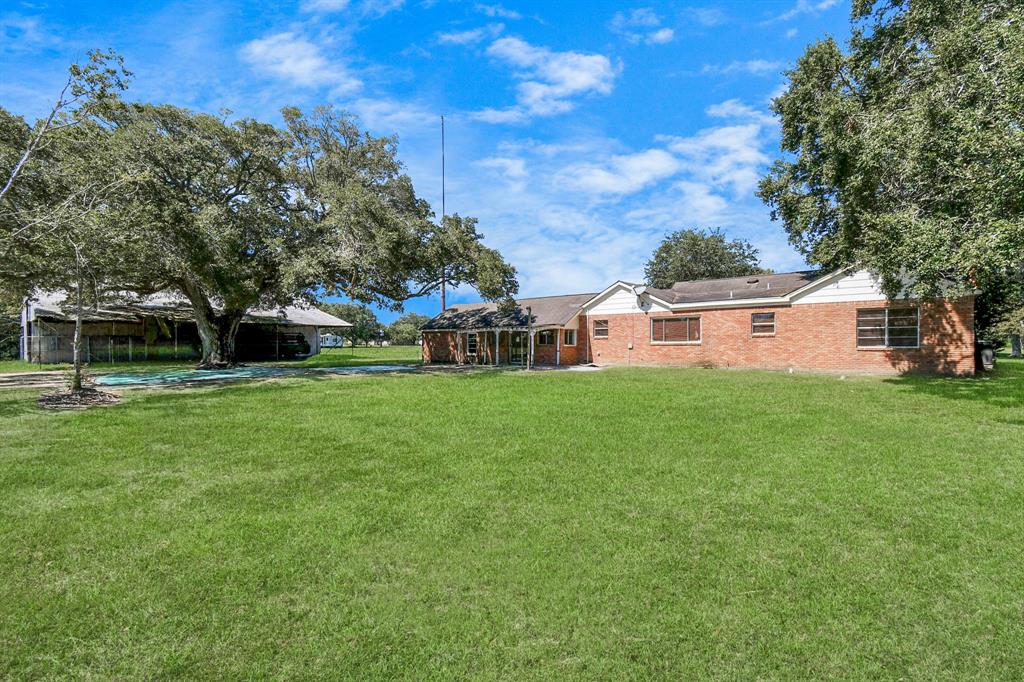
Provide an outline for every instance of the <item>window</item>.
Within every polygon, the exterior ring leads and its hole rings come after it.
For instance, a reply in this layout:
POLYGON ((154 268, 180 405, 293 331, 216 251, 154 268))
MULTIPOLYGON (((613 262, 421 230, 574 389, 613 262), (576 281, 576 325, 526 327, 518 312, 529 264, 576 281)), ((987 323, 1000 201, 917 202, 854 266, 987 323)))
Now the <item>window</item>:
POLYGON ((767 313, 753 313, 751 316, 751 327, 752 335, 759 336, 767 336, 775 334, 775 312, 767 313))
POLYGON ((675 318, 659 318, 651 320, 651 342, 656 343, 700 343, 701 335, 700 317, 677 317, 675 318))
POLYGON ((569 346, 576 346, 576 329, 565 329, 564 332, 564 337, 563 341, 564 345, 569 346))
POLYGON ((602 320, 594 320, 594 329, 593 336, 596 338, 607 338, 609 335, 608 319, 602 320))
POLYGON ((915 307, 898 308, 861 309, 857 311, 857 346, 865 348, 915 348, 919 346, 919 309, 915 307))
POLYGON ((541 346, 549 346, 555 344, 555 330, 543 330, 537 333, 537 343, 541 346))
POLYGON ((466 346, 467 350, 467 355, 474 356, 477 354, 478 348, 478 337, 477 333, 467 333, 466 338, 467 342, 466 346))

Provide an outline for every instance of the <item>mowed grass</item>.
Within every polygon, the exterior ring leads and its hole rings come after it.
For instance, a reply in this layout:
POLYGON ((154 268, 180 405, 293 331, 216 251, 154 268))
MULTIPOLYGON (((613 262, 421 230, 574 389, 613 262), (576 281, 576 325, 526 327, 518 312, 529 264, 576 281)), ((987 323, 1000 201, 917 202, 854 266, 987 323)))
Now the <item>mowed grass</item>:
POLYGON ((1024 365, 1003 360, 996 376, 973 380, 850 378, 713 370, 619 369, 597 372, 494 372, 302 379, 189 391, 129 392, 121 406, 69 414, 40 413, 26 390, 0 393, 0 677, 186 678, 573 679, 711 678, 1014 679, 1024 678, 1024 365))
POLYGON ((417 345, 401 346, 326 348, 321 350, 319 354, 294 363, 284 362, 274 364, 320 367, 351 366, 379 364, 399 364, 404 365, 419 364, 423 361, 421 347, 417 345))

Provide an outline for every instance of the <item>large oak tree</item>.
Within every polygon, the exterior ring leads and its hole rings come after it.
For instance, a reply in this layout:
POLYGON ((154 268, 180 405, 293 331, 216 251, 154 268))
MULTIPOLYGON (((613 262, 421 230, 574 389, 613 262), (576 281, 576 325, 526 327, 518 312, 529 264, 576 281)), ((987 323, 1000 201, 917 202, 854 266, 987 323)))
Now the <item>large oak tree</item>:
POLYGON ((409 298, 429 294, 439 286, 443 271, 451 284, 469 283, 490 300, 506 299, 517 291, 515 272, 495 251, 483 245, 474 219, 446 216, 436 224, 429 205, 415 194, 410 178, 403 172, 394 138, 372 136, 359 130, 354 118, 323 107, 307 115, 295 109, 284 110, 284 128, 249 119, 229 120, 166 105, 130 104, 116 109, 110 119, 126 162, 148 169, 129 214, 145 216, 135 225, 149 245, 144 268, 130 277, 139 290, 176 289, 192 303, 201 339, 204 365, 233 364, 235 334, 245 314, 254 308, 282 306, 328 294, 398 308, 409 298))
POLYGON ((788 75, 788 88, 772 105, 782 122, 782 155, 762 181, 759 192, 809 261, 829 268, 858 263, 880 272, 887 294, 899 294, 905 275, 914 282, 909 292, 924 297, 946 290, 986 289, 1021 275, 1024 262, 1024 8, 1018 0, 855 0, 852 7, 853 34, 845 50, 831 37, 811 44, 788 75))

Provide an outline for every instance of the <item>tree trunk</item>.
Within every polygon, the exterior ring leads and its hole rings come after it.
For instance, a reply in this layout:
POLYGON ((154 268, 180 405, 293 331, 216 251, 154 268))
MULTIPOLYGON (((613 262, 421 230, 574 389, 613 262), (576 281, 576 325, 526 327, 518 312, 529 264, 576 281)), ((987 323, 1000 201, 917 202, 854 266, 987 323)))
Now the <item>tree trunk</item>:
POLYGON ((202 356, 199 367, 208 368, 230 367, 236 365, 235 348, 235 340, 238 328, 242 318, 242 313, 229 313, 209 315, 201 315, 197 312, 196 319, 202 347, 202 356))
POLYGON ((1022 343, 1024 343, 1024 335, 1011 335, 1011 357, 1018 358, 1022 357, 1022 343))
POLYGON ((187 285, 183 288, 192 305, 201 342, 202 356, 199 364, 199 368, 219 368, 230 367, 236 365, 235 350, 235 340, 239 325, 244 315, 244 311, 232 310, 216 311, 207 297, 194 286, 187 285))

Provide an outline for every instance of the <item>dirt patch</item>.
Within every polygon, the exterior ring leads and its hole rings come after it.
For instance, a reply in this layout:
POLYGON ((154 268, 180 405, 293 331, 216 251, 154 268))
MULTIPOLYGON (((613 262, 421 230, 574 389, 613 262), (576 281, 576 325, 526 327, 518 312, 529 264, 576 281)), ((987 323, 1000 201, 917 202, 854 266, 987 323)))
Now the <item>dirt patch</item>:
POLYGON ((91 388, 84 388, 76 392, 60 392, 45 394, 39 397, 38 404, 41 408, 58 410, 73 409, 84 409, 92 407, 113 405, 120 402, 120 397, 115 394, 101 391, 91 388))

